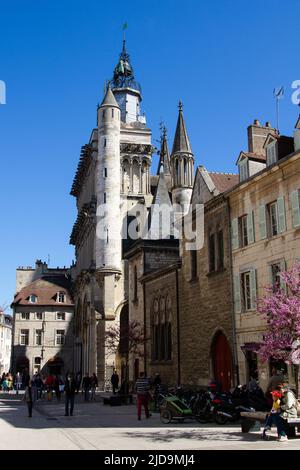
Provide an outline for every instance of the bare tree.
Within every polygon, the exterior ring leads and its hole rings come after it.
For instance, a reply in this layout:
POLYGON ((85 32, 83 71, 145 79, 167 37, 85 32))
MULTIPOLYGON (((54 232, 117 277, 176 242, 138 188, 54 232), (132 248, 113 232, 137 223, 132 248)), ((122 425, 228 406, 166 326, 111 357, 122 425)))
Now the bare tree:
POLYGON ((128 369, 129 359, 131 355, 142 357, 144 357, 144 346, 149 339, 144 334, 144 327, 137 321, 132 320, 125 326, 113 325, 108 328, 105 334, 105 342, 107 351, 107 355, 115 354, 119 353, 125 360, 125 377, 126 385, 128 382, 128 369))

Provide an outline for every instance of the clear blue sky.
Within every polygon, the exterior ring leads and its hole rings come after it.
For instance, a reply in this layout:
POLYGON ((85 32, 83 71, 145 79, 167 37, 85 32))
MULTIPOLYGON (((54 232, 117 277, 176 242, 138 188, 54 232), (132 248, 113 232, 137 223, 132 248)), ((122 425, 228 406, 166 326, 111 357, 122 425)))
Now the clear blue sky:
POLYGON ((76 216, 75 201, 69 194, 81 147, 88 139, 96 120, 96 107, 102 96, 104 80, 110 79, 121 49, 123 23, 128 22, 127 44, 136 76, 143 88, 143 107, 155 139, 159 138, 159 123, 162 119, 167 126, 171 146, 177 115, 179 98, 183 99, 186 123, 197 164, 204 164, 209 170, 233 172, 239 151, 246 148, 246 127, 255 119, 275 121, 275 108, 272 93, 274 87, 285 85, 285 96, 281 103, 281 133, 291 134, 299 109, 291 101, 291 82, 300 78, 299 61, 299 29, 300 7, 299 0, 233 0, 229 1, 179 0, 128 1, 76 0, 12 1, 0 3, 0 78, 7 84, 7 104, 0 106, 0 144, 1 166, 0 200, 1 214, 0 249, 0 303, 11 302, 15 288, 15 268, 19 265, 32 265, 37 257, 47 261, 49 253, 52 266, 69 265, 73 258, 73 248, 67 243, 76 216))

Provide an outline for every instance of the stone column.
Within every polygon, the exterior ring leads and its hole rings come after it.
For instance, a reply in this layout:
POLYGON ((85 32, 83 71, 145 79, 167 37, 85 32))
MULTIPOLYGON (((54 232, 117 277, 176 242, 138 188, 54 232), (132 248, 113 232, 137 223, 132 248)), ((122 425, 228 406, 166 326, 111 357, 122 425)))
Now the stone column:
POLYGON ((142 162, 140 159, 139 164, 139 193, 142 193, 143 192, 142 181, 142 162))
POLYGON ((133 192, 133 162, 131 158, 129 163, 130 165, 130 185, 129 192, 133 192))

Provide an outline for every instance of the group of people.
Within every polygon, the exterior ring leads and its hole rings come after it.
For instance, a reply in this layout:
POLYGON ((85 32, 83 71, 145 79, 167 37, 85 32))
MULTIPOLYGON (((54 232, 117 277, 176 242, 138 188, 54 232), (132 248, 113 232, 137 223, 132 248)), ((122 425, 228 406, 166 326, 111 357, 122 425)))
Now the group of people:
POLYGON ((14 385, 14 381, 13 377, 11 373, 6 373, 4 372, 1 377, 0 382, 0 389, 5 392, 10 392, 8 391, 13 390, 14 385))
POLYGON ((61 400, 61 394, 64 393, 65 399, 65 416, 72 416, 73 414, 75 398, 75 394, 79 392, 81 386, 85 401, 96 400, 96 390, 98 386, 98 380, 96 375, 94 372, 90 377, 87 373, 81 380, 81 373, 74 374, 73 372, 67 372, 66 376, 49 374, 48 376, 42 376, 38 373, 34 374, 32 378, 28 377, 25 389, 24 400, 27 404, 28 408, 28 416, 32 418, 32 411, 34 402, 46 395, 48 402, 52 400, 53 393, 54 391, 58 402, 61 400))
POLYGON ((272 408, 266 419, 262 436, 263 440, 268 438, 268 430, 269 432, 274 424, 277 428, 278 440, 280 443, 288 440, 286 432, 287 418, 297 418, 298 410, 298 401, 294 393, 289 387, 287 379, 280 370, 272 369, 272 375, 268 384, 266 395, 268 399, 272 402, 272 408))

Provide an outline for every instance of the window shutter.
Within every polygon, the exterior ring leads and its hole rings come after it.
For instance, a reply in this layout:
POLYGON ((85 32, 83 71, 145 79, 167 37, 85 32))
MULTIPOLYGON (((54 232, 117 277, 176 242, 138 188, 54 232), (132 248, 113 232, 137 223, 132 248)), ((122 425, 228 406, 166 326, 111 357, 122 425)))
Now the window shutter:
POLYGON ((251 309, 256 309, 257 287, 256 289, 256 271, 255 269, 251 269, 250 272, 250 282, 251 300, 251 309))
POLYGON ((253 211, 250 211, 247 216, 247 230, 248 244, 254 243, 254 226, 253 211))
POLYGON ((273 283, 273 274, 272 265, 268 265, 268 284, 272 285, 273 283))
POLYGON ((234 275, 234 307, 235 313, 241 313, 241 294, 240 275, 238 274, 236 275, 234 275))
MULTIPOLYGON (((286 261, 284 260, 283 259, 280 263, 280 272, 286 271, 286 261)), ((286 283, 282 280, 280 280, 280 288, 284 290, 286 293, 286 283)))
POLYGON ((267 238, 267 234, 266 219, 266 209, 265 205, 263 205, 259 207, 259 222, 260 234, 260 238, 263 239, 267 238))
POLYGON ((285 207, 285 205, 284 196, 277 198, 278 216, 278 228, 280 233, 284 232, 286 229, 285 207))
POLYGON ((232 249, 236 249, 239 248, 238 230, 238 219, 236 218, 234 219, 233 219, 231 223, 232 233, 232 249))
POLYGON ((292 213, 293 227, 295 228, 300 227, 300 215, 299 198, 299 194, 298 190, 296 190, 292 192, 291 191, 290 196, 292 208, 292 213))

